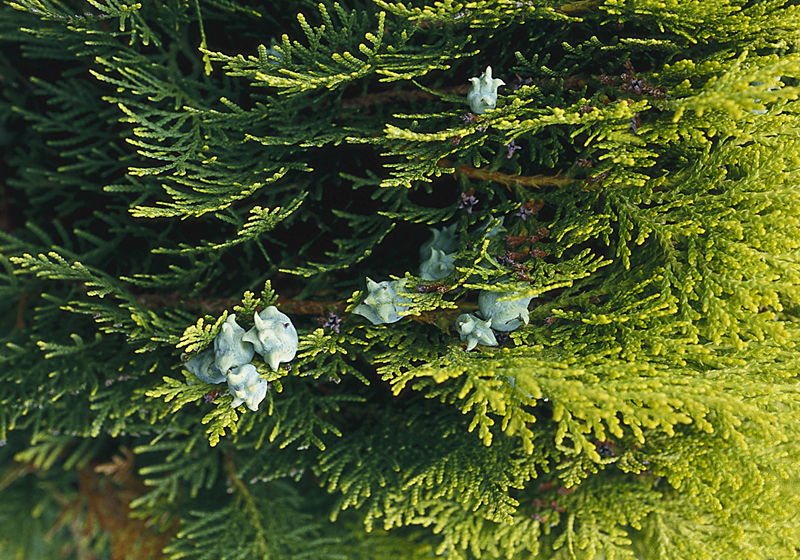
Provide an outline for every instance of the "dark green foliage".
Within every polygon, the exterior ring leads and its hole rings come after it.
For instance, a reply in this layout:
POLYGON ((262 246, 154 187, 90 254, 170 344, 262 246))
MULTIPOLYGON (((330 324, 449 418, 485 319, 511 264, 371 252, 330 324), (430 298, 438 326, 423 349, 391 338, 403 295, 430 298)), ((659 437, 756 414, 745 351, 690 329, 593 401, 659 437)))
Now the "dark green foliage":
POLYGON ((645 0, 427 2, 371 0, 328 2, 13 0, 0 5, 0 176, 0 433, 3 463, 0 551, 8 558, 110 557, 124 549, 132 558, 160 556, 141 542, 156 543, 162 558, 459 559, 789 559, 800 553, 796 516, 800 503, 800 326, 800 5, 794 0, 685 2, 645 0), (245 330, 254 326, 253 314, 274 304, 291 318, 301 337, 297 357, 275 371, 257 355, 252 364, 271 387, 257 411, 232 406, 227 384, 206 385, 181 365, 209 348, 231 313, 245 330), (531 298, 529 323, 490 346, 467 352, 456 331, 456 317, 477 311, 480 289, 531 298), (376 325, 352 311, 364 298, 366 279, 406 279, 401 321, 376 325), (433 228, 455 227, 455 270, 435 282, 420 279, 420 249, 433 228), (496 109, 474 116, 466 100, 469 83, 489 66, 502 81, 496 109), (102 524, 100 495, 119 500, 118 526, 102 524))

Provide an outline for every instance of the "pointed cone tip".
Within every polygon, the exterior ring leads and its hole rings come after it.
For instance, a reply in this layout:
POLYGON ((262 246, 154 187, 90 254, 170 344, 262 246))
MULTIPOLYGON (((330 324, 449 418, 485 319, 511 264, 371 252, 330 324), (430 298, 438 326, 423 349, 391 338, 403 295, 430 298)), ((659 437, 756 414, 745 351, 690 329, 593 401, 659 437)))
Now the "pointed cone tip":
POLYGON ((278 309, 276 306, 269 306, 264 310, 262 312, 265 317, 278 317, 282 315, 282 314, 278 309))
POLYGON ((243 335, 242 340, 244 342, 248 342, 252 344, 259 342, 256 334, 252 328, 250 331, 248 331, 243 335))

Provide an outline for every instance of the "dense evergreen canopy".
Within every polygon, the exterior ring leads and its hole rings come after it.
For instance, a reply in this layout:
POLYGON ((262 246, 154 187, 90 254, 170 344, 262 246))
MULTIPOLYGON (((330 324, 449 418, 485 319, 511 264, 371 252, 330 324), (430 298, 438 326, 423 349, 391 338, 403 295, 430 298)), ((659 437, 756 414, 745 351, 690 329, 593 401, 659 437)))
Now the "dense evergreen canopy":
POLYGON ((72 558, 303 559, 789 559, 800 554, 800 350, 800 6, 795 0, 480 0, 476 1, 300 0, 10 0, 0 6, 0 176, 0 457, 6 470, 0 484, 0 554, 6 558, 72 558))

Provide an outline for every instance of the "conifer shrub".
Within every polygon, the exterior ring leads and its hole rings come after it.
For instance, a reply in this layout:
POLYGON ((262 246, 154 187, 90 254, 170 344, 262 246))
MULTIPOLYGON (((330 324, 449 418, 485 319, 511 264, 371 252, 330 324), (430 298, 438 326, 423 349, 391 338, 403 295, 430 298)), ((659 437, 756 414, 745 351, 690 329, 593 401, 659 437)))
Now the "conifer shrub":
POLYGON ((800 8, 796 1, 490 0, 467 2, 406 0, 276 1, 230 0, 10 0, 0 6, 0 140, 3 150, 0 210, 0 459, 0 549, 4 558, 323 559, 785 559, 800 553, 798 476, 800 467, 800 168, 800 8))

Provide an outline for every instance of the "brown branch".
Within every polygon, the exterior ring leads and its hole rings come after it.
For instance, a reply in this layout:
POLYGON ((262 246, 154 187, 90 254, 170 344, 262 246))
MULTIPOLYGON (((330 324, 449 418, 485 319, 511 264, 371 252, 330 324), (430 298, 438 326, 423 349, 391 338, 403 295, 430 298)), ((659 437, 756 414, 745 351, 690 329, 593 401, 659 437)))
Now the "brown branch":
MULTIPOLYGON (((103 534, 108 535, 111 560, 158 560, 164 558, 162 550, 170 541, 176 532, 180 520, 174 515, 165 514, 156 520, 131 518, 131 502, 145 493, 148 487, 134 474, 134 455, 129 449, 121 447, 123 456, 115 455, 110 463, 98 464, 95 460, 88 466, 77 470, 78 484, 78 494, 62 492, 54 487, 50 489, 54 499, 61 507, 58 517, 46 533, 45 538, 52 537, 63 528, 68 528, 73 541, 64 549, 82 560, 94 560, 100 556, 95 552, 96 544, 103 534)), ((15 463, 5 476, 2 485, 38 469, 30 463, 15 463)))
MULTIPOLYGON (((212 314, 219 314, 225 310, 230 310, 235 306, 241 304, 240 300, 232 298, 207 298, 185 297, 179 292, 173 292, 166 294, 140 294, 137 298, 138 303, 145 307, 155 309, 167 307, 175 307, 181 304, 194 309, 199 309, 212 314)), ((293 300, 279 297, 276 304, 280 306, 282 312, 304 315, 323 315, 329 311, 342 312, 346 306, 346 300, 332 301, 293 300)))
MULTIPOLYGON (((462 164, 455 171, 455 175, 463 175, 470 178, 482 181, 489 181, 499 183, 507 187, 514 184, 524 186, 536 188, 547 186, 565 187, 575 180, 558 174, 554 176, 538 175, 530 176, 512 175, 499 172, 478 169, 462 164)), ((452 167, 452 163, 446 159, 442 159, 436 164, 440 167, 452 167)))
MULTIPOLYGON (((150 308, 170 307, 182 303, 189 307, 219 314, 225 310, 230 310, 241 302, 232 298, 205 299, 201 298, 183 298, 177 291, 169 294, 144 294, 137 297, 139 303, 150 308)), ((328 301, 294 300, 279 297, 276 303, 280 305, 280 311, 297 315, 317 315, 321 317, 325 316, 330 312, 342 314, 347 306, 347 300, 328 301)), ((421 314, 407 317, 412 321, 424 324, 435 324, 441 326, 455 323, 455 317, 466 310, 473 311, 475 306, 469 303, 463 303, 456 309, 443 309, 422 312, 421 314)))
POLYGON ((321 301, 299 300, 284 299, 279 297, 277 301, 282 312, 287 312, 304 315, 324 315, 331 311, 338 313, 342 313, 347 305, 346 300, 330 301, 321 301))
MULTIPOLYGON (((402 101, 429 99, 435 98, 436 96, 424 90, 415 90, 411 91, 403 90, 392 90, 388 91, 367 94, 351 98, 343 99, 340 102, 340 106, 344 108, 350 108, 363 109, 375 105, 380 105, 402 101)), ((443 94, 449 94, 466 95, 469 89, 468 85, 461 85, 437 90, 443 94)))

